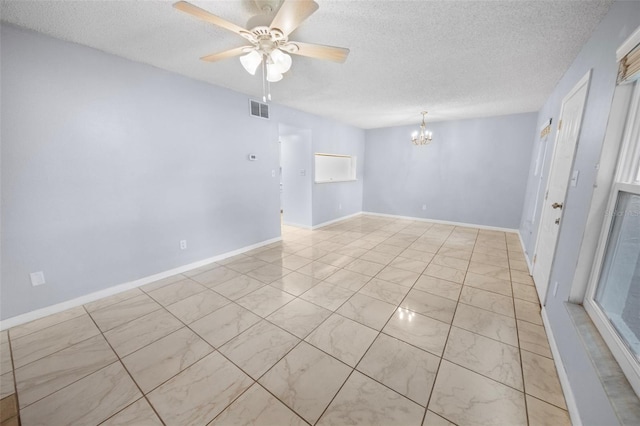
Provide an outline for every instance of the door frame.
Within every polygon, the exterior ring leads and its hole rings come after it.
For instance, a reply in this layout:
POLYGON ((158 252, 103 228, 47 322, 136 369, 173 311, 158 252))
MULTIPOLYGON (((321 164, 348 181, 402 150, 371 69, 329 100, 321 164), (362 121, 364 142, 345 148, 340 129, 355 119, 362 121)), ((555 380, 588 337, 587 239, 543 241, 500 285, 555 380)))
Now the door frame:
MULTIPOLYGON (((561 125, 566 103, 574 95, 586 85, 586 89, 585 100, 583 104, 580 120, 580 127, 578 130, 577 138, 571 159, 570 170, 573 170, 577 150, 581 135, 582 127, 582 123, 584 118, 590 85, 589 86, 592 71, 590 68, 586 73, 563 98, 558 123, 561 125)), ((535 270, 538 251, 541 240, 543 218, 545 214, 545 205, 551 184, 551 173, 556 160, 559 138, 561 133, 558 129, 555 134, 553 152, 551 157, 550 164, 544 196, 541 209, 540 217, 538 222, 531 273, 532 278, 535 270)), ((555 256, 560 232, 564 221, 561 220, 558 226, 558 236, 555 240, 548 276, 547 276, 544 290, 542 295, 539 288, 540 284, 533 282, 540 300, 541 306, 545 305, 550 286, 550 280, 555 262, 555 256)), ((563 217, 566 206, 566 201, 569 184, 572 172, 570 173, 563 199, 563 217)))

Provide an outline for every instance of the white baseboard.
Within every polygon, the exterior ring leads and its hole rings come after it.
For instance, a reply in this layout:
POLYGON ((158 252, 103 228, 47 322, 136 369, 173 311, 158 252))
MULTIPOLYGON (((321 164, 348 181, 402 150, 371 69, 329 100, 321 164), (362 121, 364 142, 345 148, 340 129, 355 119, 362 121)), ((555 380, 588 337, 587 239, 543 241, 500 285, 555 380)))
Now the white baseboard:
POLYGON ((518 231, 518 235, 521 246, 528 268, 529 275, 532 275, 533 265, 526 249, 526 247, 522 238, 522 236, 519 230, 518 231))
POLYGON ((327 226, 334 223, 349 219, 363 214, 363 212, 358 212, 353 214, 345 216, 325 222, 322 223, 317 225, 312 226, 311 229, 315 230, 316 229, 327 226))
POLYGON ((432 219, 398 215, 370 212, 365 211, 361 214, 367 215, 385 217, 418 221, 428 222, 455 226, 462 227, 475 228, 479 229, 513 233, 519 232, 517 229, 497 227, 484 225, 465 223, 432 219))
POLYGON ((542 307, 541 315, 548 339, 560 382, 564 395, 567 407, 571 421, 574 426, 582 426, 582 422, 579 413, 573 392, 556 343, 546 311, 545 307, 542 307))
POLYGON ((311 230, 314 227, 307 225, 305 225, 297 223, 285 221, 283 219, 283 225, 288 226, 305 229, 311 230))
POLYGON ((13 317, 0 321, 0 330, 4 330, 50 315, 70 309, 96 300, 123 292, 171 276, 178 274, 230 257, 276 242, 281 241, 283 237, 277 237, 272 239, 267 240, 248 246, 195 262, 125 283, 120 284, 63 302, 13 317))

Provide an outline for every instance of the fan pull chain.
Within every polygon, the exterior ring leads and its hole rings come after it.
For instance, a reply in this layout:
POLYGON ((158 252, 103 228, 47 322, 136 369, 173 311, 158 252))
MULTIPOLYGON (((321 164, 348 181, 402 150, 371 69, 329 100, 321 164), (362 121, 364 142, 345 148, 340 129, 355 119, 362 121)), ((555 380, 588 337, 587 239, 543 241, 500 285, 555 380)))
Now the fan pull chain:
POLYGON ((265 60, 263 60, 262 63, 262 73, 263 97, 263 102, 265 102, 267 101, 266 92, 266 87, 265 64, 265 60))

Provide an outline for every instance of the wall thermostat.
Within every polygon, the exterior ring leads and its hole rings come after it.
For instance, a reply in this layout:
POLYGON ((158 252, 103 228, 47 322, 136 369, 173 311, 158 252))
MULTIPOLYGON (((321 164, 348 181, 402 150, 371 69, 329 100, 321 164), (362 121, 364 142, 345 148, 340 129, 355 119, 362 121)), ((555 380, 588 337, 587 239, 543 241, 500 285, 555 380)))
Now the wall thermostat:
POLYGON ((257 158, 255 154, 249 154, 248 156, 248 160, 251 161, 256 161, 257 158))

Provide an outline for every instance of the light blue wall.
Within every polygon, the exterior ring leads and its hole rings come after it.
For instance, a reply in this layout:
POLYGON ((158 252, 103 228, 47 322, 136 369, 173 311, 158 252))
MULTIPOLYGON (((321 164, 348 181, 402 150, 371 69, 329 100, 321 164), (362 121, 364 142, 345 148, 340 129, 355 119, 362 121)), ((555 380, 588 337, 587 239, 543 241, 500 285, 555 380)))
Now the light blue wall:
MULTIPOLYGON (((319 149, 363 153, 365 132, 356 128, 273 104, 271 121, 249 117, 247 96, 84 47, 6 25, 1 25, 1 131, 2 239, 0 318, 4 319, 280 236, 279 178, 271 174, 278 169, 278 122, 311 129, 319 149), (29 272, 44 271, 47 285, 31 287, 29 272), (179 240, 188 240, 188 250, 179 251, 179 240), (247 161, 249 153, 256 154, 258 161, 247 161)), ((313 197, 320 204, 330 197, 348 200, 346 212, 361 211, 361 182, 344 193, 340 187, 313 197)), ((339 217, 338 212, 314 205, 314 215, 321 220, 339 217)))
POLYGON ((366 136, 364 211, 516 229, 519 227, 536 120, 536 113, 527 113, 495 117, 431 123, 426 127, 433 132, 433 142, 425 146, 414 146, 410 141, 411 133, 418 128, 418 118, 416 125, 368 130, 366 136))
MULTIPOLYGON (((551 117, 557 123, 563 98, 588 71, 592 70, 590 86, 574 166, 580 173, 577 187, 569 187, 550 283, 559 283, 557 295, 548 297, 546 305, 547 315, 574 393, 583 423, 589 425, 618 424, 615 416, 591 364, 584 351, 564 305, 569 296, 592 195, 596 174, 595 167, 599 160, 614 91, 617 71, 615 51, 621 44, 640 24, 640 2, 616 2, 594 32, 541 109, 538 116, 538 128, 551 117)), ((529 257, 533 257, 536 233, 541 214, 532 219, 531 215, 536 199, 537 180, 533 176, 534 164, 531 163, 523 216, 520 229, 529 257)), ((549 149, 543 175, 548 177, 551 153, 549 149)), ((557 125, 553 125, 549 140, 554 142, 557 125)), ((538 201, 542 203, 543 189, 538 201)), ((542 187, 546 187, 546 179, 542 187)))
POLYGON ((362 163, 365 158, 365 131, 355 127, 335 122, 335 121, 314 116, 289 108, 277 106, 272 117, 282 123, 295 127, 311 131, 312 147, 313 153, 329 153, 356 156, 357 162, 356 181, 321 184, 313 184, 312 195, 312 222, 314 226, 338 219, 342 217, 362 212, 364 171, 362 163))

